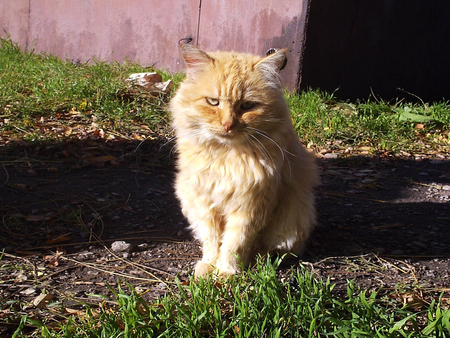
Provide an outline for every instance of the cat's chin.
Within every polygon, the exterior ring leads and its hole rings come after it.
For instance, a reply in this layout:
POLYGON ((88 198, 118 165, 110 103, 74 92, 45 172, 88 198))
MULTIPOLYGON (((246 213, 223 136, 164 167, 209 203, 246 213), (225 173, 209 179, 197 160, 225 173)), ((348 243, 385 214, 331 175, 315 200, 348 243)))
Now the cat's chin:
POLYGON ((242 142, 242 137, 238 136, 240 135, 232 134, 217 134, 216 133, 215 138, 219 143, 231 145, 232 144, 238 144, 242 142))

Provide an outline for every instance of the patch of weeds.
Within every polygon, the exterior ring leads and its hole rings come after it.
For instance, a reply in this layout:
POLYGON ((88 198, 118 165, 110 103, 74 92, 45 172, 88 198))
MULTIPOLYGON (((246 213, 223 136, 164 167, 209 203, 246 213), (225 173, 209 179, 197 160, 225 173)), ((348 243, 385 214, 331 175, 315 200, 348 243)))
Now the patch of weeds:
MULTIPOLYGON (((0 39, 0 114, 2 118, 0 130, 19 132, 24 139, 40 140, 35 131, 40 131, 41 136, 50 137, 51 133, 43 133, 43 123, 60 123, 67 122, 67 126, 73 129, 75 123, 87 125, 94 123, 98 129, 104 128, 130 134, 130 124, 145 123, 148 128, 154 131, 169 124, 165 106, 169 98, 169 95, 151 96, 132 92, 126 79, 130 74, 140 72, 156 72, 154 68, 128 62, 120 63, 108 63, 98 60, 87 63, 81 63, 65 60, 46 54, 37 54, 32 51, 22 51, 13 41, 6 39, 0 39)), ((170 77, 177 85, 182 75, 159 71, 165 81, 170 77)), ((67 136, 67 131, 61 135, 67 136)))
POLYGON ((187 282, 177 284, 178 289, 171 294, 150 304, 146 303, 136 291, 128 284, 123 284, 128 290, 121 286, 116 290, 112 290, 117 301, 117 306, 108 306, 106 301, 98 310, 87 308, 83 315, 70 318, 56 330, 51 330, 42 324, 36 333, 46 337, 60 337, 69 335, 73 337, 91 336, 158 337, 359 337, 447 337, 450 333, 449 320, 450 310, 441 307, 441 299, 434 300, 423 311, 413 311, 391 299, 380 297, 378 291, 359 290, 352 282, 348 281, 346 297, 337 298, 331 294, 334 287, 329 280, 324 282, 304 267, 292 268, 289 280, 280 280, 277 276, 277 269, 282 259, 259 258, 254 268, 223 280, 218 280, 213 277, 196 281, 192 278, 187 282))
POLYGON ((450 112, 450 103, 446 101, 429 104, 425 103, 418 104, 404 103, 399 100, 395 102, 387 102, 379 99, 375 100, 358 101, 353 103, 337 101, 332 94, 310 89, 299 94, 292 92, 287 92, 285 96, 289 104, 295 129, 310 147, 329 147, 337 144, 339 148, 351 147, 368 146, 374 151, 394 151, 427 152, 441 149, 449 146, 450 112))

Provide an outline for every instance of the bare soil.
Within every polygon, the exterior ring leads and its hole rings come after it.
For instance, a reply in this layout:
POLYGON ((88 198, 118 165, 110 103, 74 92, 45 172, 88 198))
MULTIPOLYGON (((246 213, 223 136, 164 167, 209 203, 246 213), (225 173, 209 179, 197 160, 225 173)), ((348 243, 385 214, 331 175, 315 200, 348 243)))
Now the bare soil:
MULTIPOLYGON (((40 310, 54 302, 68 314, 83 303, 95 304, 102 300, 92 295, 113 295, 107 284, 116 289, 119 280, 129 281, 147 299, 154 299, 169 292, 175 279, 187 280, 201 252, 199 244, 192 239, 173 192, 174 156, 171 152, 172 145, 149 141, 142 143, 131 141, 116 142, 92 139, 40 144, 29 144, 22 141, 9 143, 1 148, 0 187, 0 250, 5 250, 0 265, 0 337, 9 335, 16 326, 7 323, 14 315, 27 313, 39 317, 40 310)), ((450 163, 448 154, 397 157, 387 153, 377 156, 323 152, 318 160, 322 174, 322 184, 317 191, 318 224, 301 261, 318 275, 337 284, 335 292, 345 292, 348 279, 354 280, 364 289, 381 289, 387 294, 419 307, 444 292, 443 300, 449 303, 450 239, 450 163)), ((287 275, 291 265, 299 265, 299 259, 291 259, 279 272, 287 275)))

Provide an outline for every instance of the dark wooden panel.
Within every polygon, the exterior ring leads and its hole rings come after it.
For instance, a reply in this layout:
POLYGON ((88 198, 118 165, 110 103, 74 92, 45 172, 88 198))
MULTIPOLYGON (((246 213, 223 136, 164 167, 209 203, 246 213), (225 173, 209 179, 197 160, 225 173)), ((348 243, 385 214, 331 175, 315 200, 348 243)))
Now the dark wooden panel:
POLYGON ((425 100, 439 100, 450 95, 450 2, 443 0, 385 0, 381 1, 351 0, 336 1, 332 0, 312 0, 308 25, 301 88, 318 87, 331 92, 339 88, 337 95, 343 98, 369 98, 371 86, 375 94, 387 99, 398 97, 414 98, 396 89, 402 88, 419 96, 425 100))

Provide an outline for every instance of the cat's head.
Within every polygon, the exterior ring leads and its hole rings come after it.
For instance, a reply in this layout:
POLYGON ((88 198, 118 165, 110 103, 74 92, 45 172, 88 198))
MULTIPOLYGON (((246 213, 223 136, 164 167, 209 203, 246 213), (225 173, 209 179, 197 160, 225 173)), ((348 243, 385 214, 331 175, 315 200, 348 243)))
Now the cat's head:
POLYGON ((286 60, 286 50, 281 50, 264 57, 247 54, 231 52, 223 52, 207 53, 191 45, 184 45, 181 50, 187 66, 186 76, 171 104, 171 108, 175 128, 187 136, 195 137, 201 141, 217 141, 221 143, 238 142, 247 142, 256 137, 261 139, 261 133, 266 135, 286 120, 288 114, 283 96, 279 73, 286 60))

